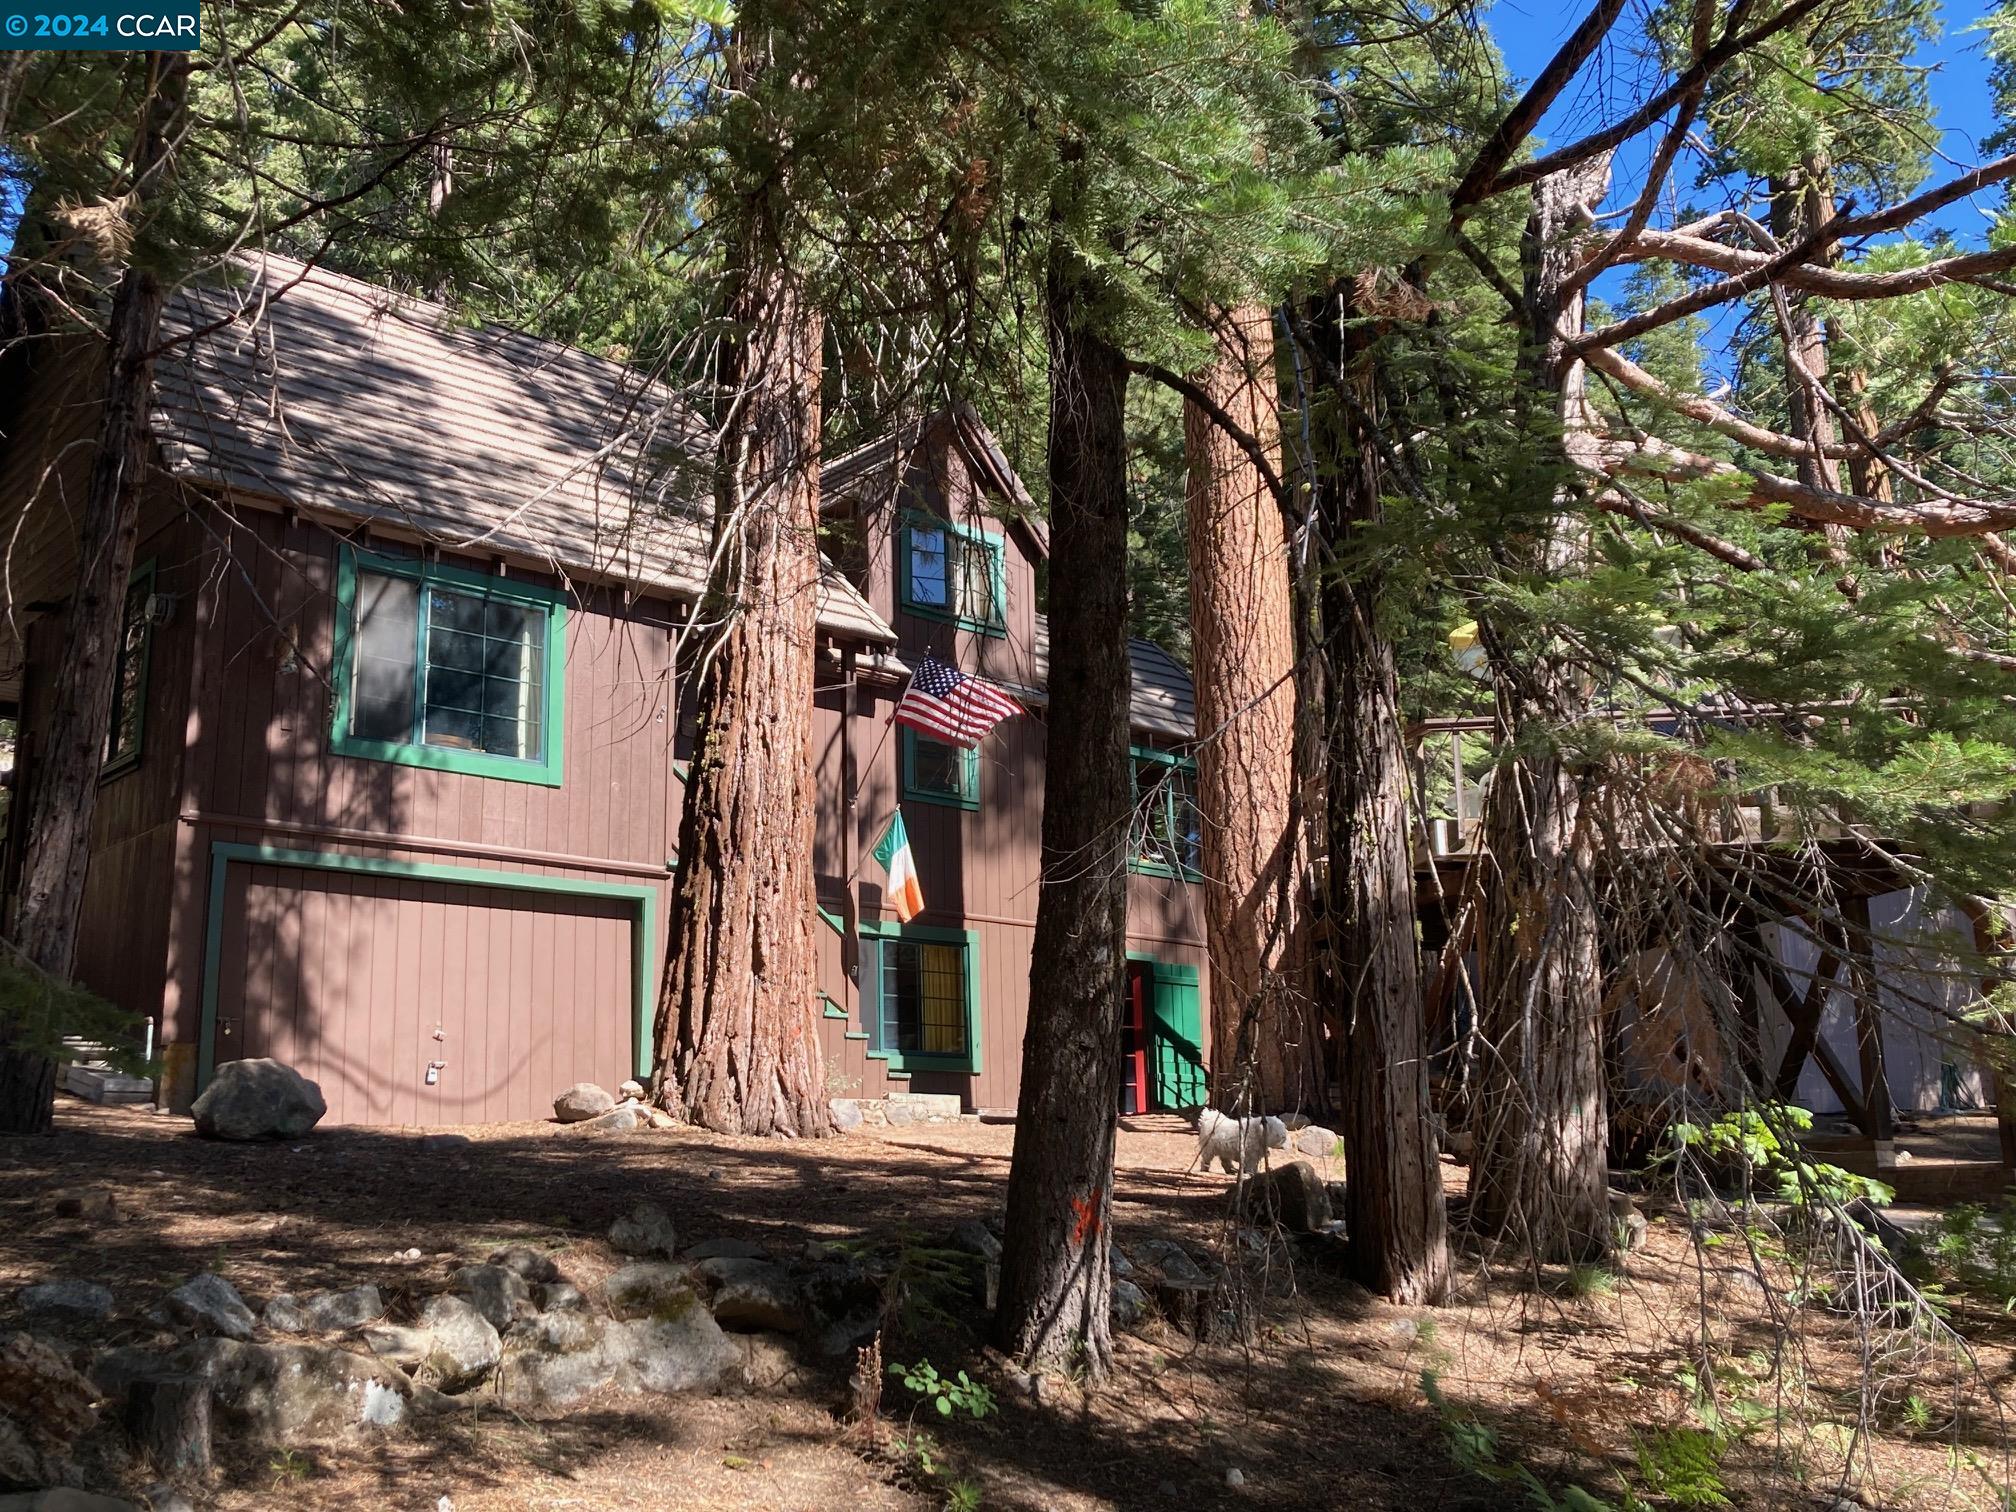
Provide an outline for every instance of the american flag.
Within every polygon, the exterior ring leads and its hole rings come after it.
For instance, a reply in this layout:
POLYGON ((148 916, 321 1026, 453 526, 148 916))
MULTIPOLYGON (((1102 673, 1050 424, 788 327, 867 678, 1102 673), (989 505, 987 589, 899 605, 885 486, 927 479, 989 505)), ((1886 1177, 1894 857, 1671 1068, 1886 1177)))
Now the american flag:
POLYGON ((961 747, 975 747, 995 725, 1024 711, 1018 703, 987 681, 967 674, 927 653, 915 672, 893 716, 896 722, 934 738, 961 747))

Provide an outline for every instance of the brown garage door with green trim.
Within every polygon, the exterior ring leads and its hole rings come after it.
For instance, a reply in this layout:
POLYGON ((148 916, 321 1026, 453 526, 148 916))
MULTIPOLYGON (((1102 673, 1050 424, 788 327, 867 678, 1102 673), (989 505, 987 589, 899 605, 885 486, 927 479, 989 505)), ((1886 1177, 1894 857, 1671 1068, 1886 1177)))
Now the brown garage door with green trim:
POLYGON ((225 877, 217 1001, 216 1062, 272 1055, 319 1083, 329 1107, 326 1123, 423 1126, 549 1118, 555 1093, 579 1080, 613 1089, 633 1071, 632 908, 625 901, 263 864, 233 864, 225 877))

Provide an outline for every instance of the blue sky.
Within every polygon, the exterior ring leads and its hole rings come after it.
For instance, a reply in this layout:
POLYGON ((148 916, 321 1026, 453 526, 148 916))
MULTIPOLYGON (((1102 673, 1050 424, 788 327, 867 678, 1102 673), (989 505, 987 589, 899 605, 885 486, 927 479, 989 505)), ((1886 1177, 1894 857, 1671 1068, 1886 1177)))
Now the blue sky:
MULTIPOLYGON (((1969 29, 1993 9, 1992 0, 1954 0, 1942 6, 1944 35, 1914 61, 1934 68, 1931 89, 1943 137, 1933 165, 1933 182, 1981 162, 1980 141, 1995 130, 1988 88, 1989 63, 1982 49, 1982 35, 1969 29)), ((1604 49, 1542 123, 1541 134, 1559 144, 1625 112, 1641 98, 1649 76, 1633 53, 1642 38, 1642 20, 1649 0, 1635 0, 1604 49)), ((1543 68, 1589 8, 1588 3, 1550 4, 1545 0, 1497 0, 1486 16, 1511 72, 1524 84, 1543 68)), ((1951 207, 1933 221, 1963 241, 1978 241, 1985 232, 1987 215, 2000 200, 1999 191, 1989 191, 1951 207)), ((1617 179, 1624 183, 1643 164, 1657 135, 1654 131, 1619 153, 1617 179)))

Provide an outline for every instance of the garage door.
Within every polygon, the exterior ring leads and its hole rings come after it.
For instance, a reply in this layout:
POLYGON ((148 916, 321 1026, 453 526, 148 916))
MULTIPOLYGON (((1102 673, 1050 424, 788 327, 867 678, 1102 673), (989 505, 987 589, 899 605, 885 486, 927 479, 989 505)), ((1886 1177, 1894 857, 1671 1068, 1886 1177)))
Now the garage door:
POLYGON ((556 1091, 584 1079, 612 1088, 634 1072, 633 940, 637 907, 627 899, 559 894, 245 861, 223 868, 216 964, 214 1062, 271 1055, 321 1084, 330 1123, 424 1126, 547 1118, 556 1091))

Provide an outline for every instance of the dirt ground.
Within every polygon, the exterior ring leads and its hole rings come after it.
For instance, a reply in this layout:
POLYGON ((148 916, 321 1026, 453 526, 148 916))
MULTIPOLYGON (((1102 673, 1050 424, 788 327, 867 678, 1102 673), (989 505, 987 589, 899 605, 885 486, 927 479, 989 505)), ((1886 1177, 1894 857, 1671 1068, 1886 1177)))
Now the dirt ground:
MULTIPOLYGON (((939 1507, 969 1489, 984 1508, 1480 1509, 1539 1504, 1519 1473, 1617 1500, 1645 1445, 1686 1416, 1691 1376, 1705 1361, 1737 1398, 1774 1404, 1767 1431, 1749 1433, 1721 1467, 1736 1506, 1827 1506, 1844 1487, 1871 1508, 1994 1506, 1971 1459, 2004 1471, 1985 1385, 2008 1378, 2011 1354, 1992 1323, 1977 1339, 1980 1374, 1959 1371, 1936 1344, 1877 1342, 1888 1390, 1873 1401, 1883 1434, 1857 1439, 1856 1361, 1870 1342, 1815 1314, 1790 1367, 1774 1346, 1784 1278, 1766 1269, 1769 1291, 1741 1278, 1741 1247, 1690 1244, 1685 1221, 1655 1214, 1646 1244, 1609 1273, 1489 1277, 1466 1245, 1456 1303, 1434 1311, 1381 1304, 1294 1245, 1269 1252, 1261 1329, 1249 1348, 1200 1348, 1157 1327, 1121 1340, 1115 1377, 1092 1393, 1062 1382, 1038 1400, 971 1334, 887 1344, 890 1360, 924 1349, 941 1370, 967 1369, 993 1387, 1002 1410, 981 1422, 931 1422, 929 1475, 913 1453, 871 1449, 844 1422, 845 1376, 834 1372, 793 1397, 597 1397, 562 1422, 524 1422, 474 1394, 467 1411, 398 1430, 368 1445, 284 1454, 238 1450, 206 1502, 219 1508, 490 1509, 939 1507), (1902 1407, 1906 1393, 1930 1397, 1931 1413, 1902 1407), (1431 1371, 1444 1406, 1423 1394, 1431 1371)), ((871 1130, 815 1145, 671 1131, 594 1137, 546 1123, 473 1129, 466 1147, 428 1148, 419 1132, 328 1128, 294 1145, 229 1146, 196 1139, 188 1121, 63 1099, 53 1137, 0 1142, 0 1332, 16 1322, 10 1298, 19 1285, 63 1275, 103 1281, 120 1302, 100 1345, 148 1337, 141 1314, 167 1289, 202 1269, 222 1272, 256 1307, 276 1292, 376 1283, 389 1300, 443 1290, 450 1272, 509 1242, 546 1247, 569 1275, 591 1282, 614 1263, 603 1234, 638 1199, 662 1204, 687 1244, 711 1237, 750 1239, 787 1254, 809 1240, 940 1234, 958 1219, 999 1214, 1014 1128, 978 1123, 871 1130), (95 1223, 56 1215, 58 1198, 87 1189, 116 1193, 118 1218, 95 1223)), ((1123 1120, 1115 1222, 1120 1245, 1163 1236, 1233 1251, 1225 1177, 1189 1172, 1196 1142, 1179 1119, 1123 1120)), ((891 1381, 882 1408, 897 1435, 914 1441, 905 1391, 891 1381)), ((1464 1172, 1445 1162, 1444 1173, 1460 1202, 1464 1172)))

